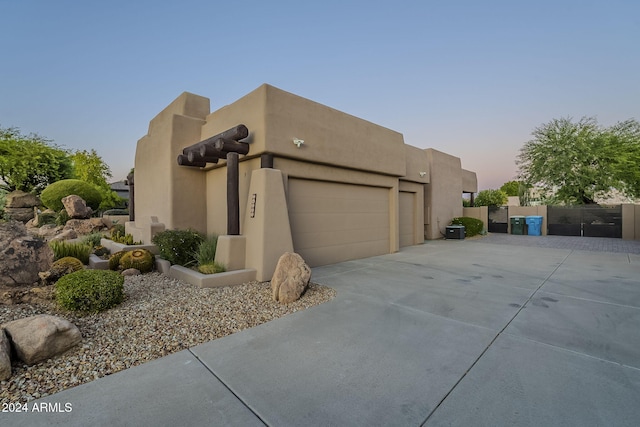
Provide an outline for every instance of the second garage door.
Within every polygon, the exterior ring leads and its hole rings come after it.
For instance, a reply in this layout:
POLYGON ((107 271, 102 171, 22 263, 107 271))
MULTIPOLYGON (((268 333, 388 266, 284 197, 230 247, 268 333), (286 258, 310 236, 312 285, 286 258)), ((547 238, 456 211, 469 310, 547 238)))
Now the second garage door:
POLYGON ((311 267, 389 253, 390 247, 389 206, 389 189, 385 188, 289 178, 288 196, 289 212, 294 248, 311 267))

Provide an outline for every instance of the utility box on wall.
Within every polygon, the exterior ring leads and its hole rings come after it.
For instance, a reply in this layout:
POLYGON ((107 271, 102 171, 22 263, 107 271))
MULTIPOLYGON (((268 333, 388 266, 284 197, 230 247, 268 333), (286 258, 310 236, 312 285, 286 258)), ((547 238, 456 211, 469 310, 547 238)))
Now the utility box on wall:
POLYGON ((466 226, 456 225, 446 226, 446 239, 455 239, 460 240, 464 239, 466 234, 465 227, 466 226))

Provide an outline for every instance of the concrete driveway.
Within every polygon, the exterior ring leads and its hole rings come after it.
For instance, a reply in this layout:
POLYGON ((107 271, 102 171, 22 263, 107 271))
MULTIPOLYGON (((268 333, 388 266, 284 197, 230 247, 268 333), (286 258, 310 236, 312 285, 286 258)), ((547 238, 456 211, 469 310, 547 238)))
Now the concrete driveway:
POLYGON ((12 425, 243 425, 298 426, 304 425, 457 426, 638 426, 640 415, 640 254, 596 252, 486 242, 482 240, 438 241, 404 249, 398 253, 315 268, 312 280, 334 287, 339 293, 333 301, 239 333, 198 346, 46 398, 40 402, 73 403, 72 413, 40 414, 12 414, 12 425))

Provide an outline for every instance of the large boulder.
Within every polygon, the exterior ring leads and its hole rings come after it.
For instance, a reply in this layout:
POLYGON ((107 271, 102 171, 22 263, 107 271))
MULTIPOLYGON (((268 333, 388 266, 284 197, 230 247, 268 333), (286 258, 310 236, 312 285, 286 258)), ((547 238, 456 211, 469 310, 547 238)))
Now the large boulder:
POLYGON ((17 357, 29 366, 65 352, 82 341, 82 337, 78 328, 67 320, 52 315, 38 315, 9 322, 2 325, 12 345, 17 357))
POLYGON ((54 255, 51 249, 45 241, 32 236, 28 235, 25 226, 19 222, 14 221, 10 221, 5 223, 0 223, 0 285, 16 286, 27 284, 33 284, 39 280, 38 273, 49 269, 53 261, 54 255))
POLYGON ((5 333, 4 329, 0 328, 0 381, 8 379, 11 375, 11 361, 10 357, 11 351, 10 343, 5 333))
POLYGON ((62 203, 70 218, 77 219, 85 219, 90 217, 93 211, 80 196, 74 195, 70 195, 61 199, 62 203))
POLYGON ((311 275, 311 270, 304 260, 298 253, 287 252, 280 257, 271 281, 272 293, 273 300, 286 304, 298 300, 306 289, 309 283, 311 275))
POLYGON ((8 217, 16 221, 27 222, 35 217, 34 207, 40 204, 38 197, 30 193, 27 193, 20 190, 16 190, 6 195, 5 204, 5 210, 8 217))
POLYGON ((34 208, 17 208, 5 207, 5 211, 8 217, 13 220, 18 221, 25 223, 33 219, 35 216, 34 208))
MULTIPOLYGON (((20 190, 16 190, 6 195, 5 203, 5 207, 10 208, 32 208, 40 205, 40 200, 36 195, 29 193, 24 192, 20 190)), ((33 209, 30 210, 33 211, 33 209)))

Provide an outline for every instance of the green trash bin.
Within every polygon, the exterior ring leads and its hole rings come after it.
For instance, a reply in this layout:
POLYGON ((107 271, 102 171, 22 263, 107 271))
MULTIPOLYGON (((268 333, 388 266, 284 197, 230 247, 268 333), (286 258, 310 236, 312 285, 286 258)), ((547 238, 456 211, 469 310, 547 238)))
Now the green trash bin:
POLYGON ((525 216, 511 216, 510 219, 511 230, 511 234, 518 235, 524 235, 526 234, 525 229, 525 216))

